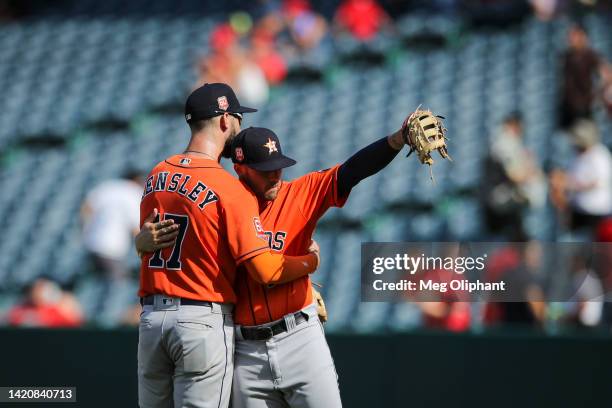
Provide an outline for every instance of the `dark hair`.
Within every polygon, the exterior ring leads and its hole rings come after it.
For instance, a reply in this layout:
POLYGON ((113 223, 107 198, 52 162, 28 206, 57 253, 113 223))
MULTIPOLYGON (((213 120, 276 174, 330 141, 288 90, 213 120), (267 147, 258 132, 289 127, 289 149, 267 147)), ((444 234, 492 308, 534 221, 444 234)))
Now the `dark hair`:
POLYGON ((213 118, 209 118, 207 119, 199 120, 188 123, 189 126, 192 132, 192 133, 196 133, 200 131, 212 123, 213 118))

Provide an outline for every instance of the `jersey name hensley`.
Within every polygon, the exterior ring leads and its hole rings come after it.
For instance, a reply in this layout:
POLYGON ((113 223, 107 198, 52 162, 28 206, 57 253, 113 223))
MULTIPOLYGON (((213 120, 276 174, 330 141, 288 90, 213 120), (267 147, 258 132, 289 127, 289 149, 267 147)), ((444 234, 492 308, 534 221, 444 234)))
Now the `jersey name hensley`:
POLYGON ((192 176, 180 173, 160 172, 149 177, 146 182, 143 198, 153 192, 162 192, 160 191, 173 192, 182 195, 198 206, 202 210, 209 204, 219 200, 217 194, 200 181, 195 179, 195 185, 189 189, 186 187, 192 176))

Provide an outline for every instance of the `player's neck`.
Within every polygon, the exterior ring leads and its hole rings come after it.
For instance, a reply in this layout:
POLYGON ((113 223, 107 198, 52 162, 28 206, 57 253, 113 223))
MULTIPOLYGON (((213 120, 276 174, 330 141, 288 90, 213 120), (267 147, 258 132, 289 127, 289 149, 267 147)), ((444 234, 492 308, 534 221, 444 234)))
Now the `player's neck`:
POLYGON ((212 155, 202 151, 192 150, 186 149, 183 153, 184 155, 193 156, 204 158, 211 160, 214 160, 218 162, 220 161, 220 157, 215 157, 212 155))
POLYGON ((189 143, 185 149, 184 154, 191 156, 206 158, 212 160, 220 161, 221 155, 223 149, 223 145, 219 146, 219 143, 204 136, 200 135, 193 135, 189 143))

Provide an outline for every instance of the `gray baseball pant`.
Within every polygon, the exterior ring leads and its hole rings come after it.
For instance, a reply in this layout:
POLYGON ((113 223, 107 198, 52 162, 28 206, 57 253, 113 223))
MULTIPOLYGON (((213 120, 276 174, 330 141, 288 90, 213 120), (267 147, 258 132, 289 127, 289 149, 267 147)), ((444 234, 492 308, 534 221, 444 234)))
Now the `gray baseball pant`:
POLYGON ((205 408, 228 408, 230 399, 233 367, 234 339, 234 328, 232 314, 233 305, 212 303, 212 307, 206 306, 180 305, 180 299, 155 295, 155 305, 143 305, 139 330, 138 357, 138 395, 140 408, 175 408, 182 407, 205 408))
POLYGON ((314 304, 302 310, 308 317, 308 321, 296 326, 293 313, 284 317, 289 330, 272 337, 268 340, 244 340, 239 325, 236 326, 234 381, 232 388, 232 408, 341 408, 341 402, 337 375, 334 363, 314 304))

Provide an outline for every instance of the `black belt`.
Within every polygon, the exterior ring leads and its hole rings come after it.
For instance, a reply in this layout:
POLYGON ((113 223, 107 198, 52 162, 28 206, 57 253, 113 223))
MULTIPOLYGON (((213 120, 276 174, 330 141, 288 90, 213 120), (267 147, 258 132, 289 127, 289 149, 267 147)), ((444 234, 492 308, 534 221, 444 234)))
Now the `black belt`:
MULTIPOLYGON (((284 319, 270 326, 256 327, 247 327, 243 326, 240 328, 242 336, 245 340, 268 340, 272 337, 278 334, 283 333, 288 331, 286 322, 284 319)), ((294 314, 296 326, 307 321, 309 316, 305 313, 300 311, 294 314)))
MULTIPOLYGON (((181 305, 204 306, 212 307, 212 302, 208 301, 202 301, 190 299, 182 298, 180 298, 180 303, 181 305)), ((154 305, 154 300, 155 296, 151 295, 141 298, 140 299, 140 304, 143 305, 154 305)))

